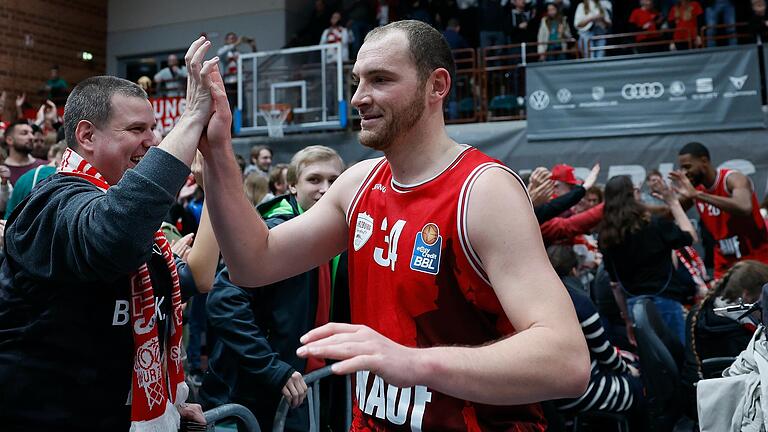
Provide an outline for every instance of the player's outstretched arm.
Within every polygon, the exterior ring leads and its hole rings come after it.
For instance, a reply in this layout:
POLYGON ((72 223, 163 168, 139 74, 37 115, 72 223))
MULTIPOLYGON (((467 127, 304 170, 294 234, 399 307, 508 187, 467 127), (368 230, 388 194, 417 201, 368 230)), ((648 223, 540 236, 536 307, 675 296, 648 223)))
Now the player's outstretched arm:
MULTIPOLYGON (((304 214, 269 230, 261 218, 244 196, 240 169, 235 161, 228 124, 224 126, 209 124, 206 145, 200 145, 205 158, 206 197, 210 219, 224 259, 228 266, 232 282, 239 286, 250 287, 263 286, 309 270, 327 261, 344 250, 347 244, 348 227, 345 218, 345 209, 370 165, 369 161, 352 166, 338 178, 323 197, 304 214)), ((222 95, 224 101, 216 100, 217 112, 221 103, 226 105, 226 95, 222 95)))
POLYGON ((422 349, 404 347, 391 341, 367 327, 333 323, 316 329, 303 337, 299 355, 343 360, 333 365, 335 372, 341 374, 362 370, 370 370, 391 384, 401 387, 422 385, 459 398, 487 404, 519 404, 565 397, 578 397, 585 389, 589 378, 590 362, 586 343, 569 296, 549 263, 532 209, 521 185, 507 171, 489 170, 479 178, 470 195, 468 219, 469 238, 483 264, 498 297, 517 333, 491 344, 478 347, 441 347, 422 349))

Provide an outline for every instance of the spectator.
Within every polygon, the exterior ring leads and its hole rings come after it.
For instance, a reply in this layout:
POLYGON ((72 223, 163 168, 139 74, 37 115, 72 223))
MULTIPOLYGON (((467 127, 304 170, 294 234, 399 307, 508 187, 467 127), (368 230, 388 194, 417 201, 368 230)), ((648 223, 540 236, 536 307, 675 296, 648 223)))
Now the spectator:
POLYGON ((235 32, 228 32, 225 37, 225 44, 218 49, 217 54, 220 60, 223 80, 226 88, 229 103, 230 107, 236 107, 237 95, 237 65, 240 54, 240 46, 244 44, 248 44, 252 52, 257 52, 256 41, 250 37, 242 36, 238 37, 235 32))
POLYGON ((479 46, 479 40, 478 38, 479 30, 477 26, 478 6, 478 0, 456 0, 457 8, 457 17, 462 24, 463 36, 469 43, 471 47, 475 47, 479 46))
POLYGON ((67 96, 68 84, 59 74, 60 70, 58 65, 53 65, 50 70, 50 77, 45 84, 45 89, 47 93, 47 98, 57 103, 62 104, 66 101, 67 96))
POLYGON ((9 155, 5 162, 10 171, 10 179, 11 184, 15 184, 18 179, 26 172, 39 166, 47 164, 46 161, 35 158, 31 155, 33 148, 34 133, 31 126, 25 121, 17 121, 8 127, 4 137, 5 143, 9 150, 9 155))
POLYGON ((631 326, 634 318, 628 313, 639 296, 651 296, 663 320, 671 332, 684 344, 684 324, 682 303, 690 294, 678 277, 672 262, 672 251, 690 245, 697 240, 696 232, 684 212, 675 193, 662 183, 656 186, 670 207, 675 223, 663 217, 652 215, 637 198, 638 194, 629 176, 617 176, 609 180, 605 189, 605 203, 604 218, 599 230, 599 244, 618 304, 626 321, 628 335, 632 335, 631 326))
POLYGON ((272 149, 265 145, 259 145, 251 148, 250 155, 250 164, 244 169, 244 175, 247 176, 251 173, 255 172, 265 177, 269 177, 269 172, 272 162, 272 156, 273 154, 272 149))
POLYGON ((470 47, 468 43, 460 33, 461 29, 460 25, 459 20, 455 18, 452 18, 448 20, 446 28, 443 32, 443 35, 446 39, 449 45, 452 50, 468 48, 470 47))
MULTIPOLYGON (((11 195, 13 191, 13 187, 9 181, 10 175, 10 170, 4 163, 8 155, 4 148, 0 147, 0 210, 4 214, 11 195)), ((2 252, 3 244, 2 232, 4 229, 4 225, 6 218, 0 218, 0 253, 2 252)))
POLYGON ((410 0, 409 10, 405 15, 406 19, 411 19, 421 21, 426 23, 434 27, 435 25, 434 20, 429 10, 426 0, 410 0))
POLYGON ((254 208, 263 203, 268 196, 269 190, 269 182, 267 178, 256 172, 252 172, 247 175, 244 181, 244 188, 245 194, 249 201, 253 204, 254 208))
MULTIPOLYGON (((284 395, 289 400, 293 409, 288 415, 286 430, 305 431, 310 427, 307 405, 303 403, 307 388, 301 376, 323 366, 323 362, 316 359, 305 360, 297 357, 296 350, 300 345, 300 337, 310 330, 329 321, 331 317, 331 299, 343 297, 348 288, 337 284, 343 279, 336 277, 338 270, 347 267, 337 256, 329 262, 301 274, 264 287, 247 289, 236 286, 229 279, 228 269, 220 273, 208 301, 209 322, 217 340, 201 393, 206 406, 211 407, 230 402, 243 404, 255 414, 262 430, 271 430, 277 404, 284 395)), ((289 168, 290 194, 278 197, 258 207, 270 229, 290 220, 313 207, 343 170, 343 162, 334 150, 321 146, 310 146, 294 155, 289 168)))
POLYGON ((270 170, 269 177, 269 191, 273 198, 288 193, 288 185, 287 178, 288 164, 281 163, 276 165, 270 170))
POLYGON ((680 170, 671 172, 670 177, 685 209, 695 205, 700 217, 701 223, 713 237, 716 242, 714 250, 714 277, 719 278, 738 260, 750 259, 768 263, 768 230, 759 210, 759 205, 751 180, 740 172, 724 168, 717 169, 712 165, 708 149, 701 144, 693 142, 685 145, 679 152, 678 159, 680 170))
POLYGON ((58 109, 55 103, 50 100, 46 100, 44 104, 41 105, 37 112, 36 119, 34 123, 36 125, 41 129, 43 135, 46 136, 52 133, 55 134, 61 125, 61 120, 58 114, 58 109))
POLYGON ((34 187, 44 179, 55 173, 62 156, 66 148, 66 142, 60 142, 51 147, 47 156, 48 164, 39 166, 34 169, 27 172, 20 177, 15 184, 6 207, 4 219, 9 219, 12 212, 25 197, 29 195, 34 187))
POLYGON ((349 20, 347 26, 351 33, 350 57, 352 59, 356 58, 358 50, 362 44, 366 34, 373 28, 373 23, 375 19, 375 13, 372 8, 369 0, 354 0, 347 13, 349 20))
POLYGON ((187 71, 186 66, 179 66, 179 62, 178 57, 174 54, 170 54, 167 58, 167 66, 154 75, 154 80, 157 85, 158 96, 162 96, 175 97, 184 96, 186 89, 186 85, 187 71))
POLYGON ((724 28, 726 34, 731 36, 726 38, 728 45, 735 46, 737 42, 735 35, 736 12, 733 4, 731 0, 706 0, 707 6, 705 10, 706 23, 707 27, 707 47, 713 47, 717 46, 717 41, 715 38, 717 31, 715 27, 719 24, 723 24, 727 27, 724 28))
POLYGON ((31 126, 33 130, 33 148, 31 154, 34 157, 43 160, 47 160, 48 153, 48 149, 46 145, 46 141, 45 136, 42 129, 37 124, 33 124, 29 126, 31 126))
MULTIPOLYGON (((480 39, 480 48, 498 45, 505 45, 509 43, 508 33, 507 10, 505 6, 506 0, 479 0, 478 17, 478 24, 480 39)), ((527 25, 527 21, 523 26, 524 29, 527 25)))
POLYGON ((768 41, 768 16, 766 13, 766 4, 765 0, 752 0, 751 2, 752 12, 748 21, 748 29, 754 40, 758 40, 758 39, 764 43, 768 41))
POLYGON ((535 17, 535 10, 527 7, 525 0, 513 0, 513 8, 511 12, 511 22, 509 31, 510 35, 510 42, 513 44, 518 44, 535 40, 533 36, 533 31, 532 22, 535 17))
MULTIPOLYGON (((655 32, 660 29, 665 17, 654 8, 653 0, 640 0, 640 7, 633 10, 629 18, 630 25, 634 26, 634 31, 641 32, 655 32)), ((636 42, 640 44, 657 42, 662 40, 661 34, 640 34, 635 37, 636 42)), ((656 52, 664 50, 663 44, 643 45, 636 48, 637 52, 642 53, 656 52)))
POLYGON ((676 30, 673 36, 675 48, 678 50, 684 50, 692 48, 691 44, 692 40, 695 46, 701 46, 702 42, 698 32, 700 25, 701 17, 704 13, 698 1, 692 0, 678 0, 675 6, 670 9, 668 21, 676 30))
POLYGON ((696 384, 700 379, 711 378, 720 371, 714 370, 706 371, 702 366, 702 360, 720 357, 736 357, 746 348, 753 336, 755 325, 749 318, 739 318, 744 311, 716 315, 713 309, 737 305, 740 299, 746 303, 754 303, 760 300, 762 288, 768 281, 768 265, 752 260, 746 260, 737 263, 729 269, 706 296, 701 303, 693 306, 688 314, 686 322, 686 340, 683 364, 681 370, 681 378, 686 385, 684 387, 689 416, 696 420, 696 384))
POLYGON ((565 52, 568 48, 568 43, 564 40, 572 38, 571 30, 566 18, 556 4, 548 2, 545 16, 541 20, 537 38, 538 44, 537 48, 540 61, 555 60, 563 60, 567 58, 565 52))
POLYGON ((605 51, 601 49, 593 50, 590 48, 605 46, 606 42, 605 39, 589 40, 593 37, 609 34, 612 23, 612 7, 611 3, 605 0, 585 0, 577 6, 574 20, 575 26, 579 34, 579 46, 583 57, 586 57, 588 53, 590 58, 600 58, 605 56, 605 51))
MULTIPOLYGON (((214 68, 209 82, 197 82, 181 123, 156 149, 151 130, 155 119, 146 95, 136 84, 115 77, 94 77, 81 81, 67 100, 65 124, 68 146, 58 173, 33 192, 5 229, 5 261, 14 265, 0 267, 0 330, 4 337, 0 349, 0 396, 4 429, 65 430, 135 430, 176 431, 179 426, 179 417, 205 424, 200 406, 185 405, 187 391, 181 366, 182 336, 181 301, 196 291, 195 272, 173 257, 167 240, 157 229, 186 176, 205 125, 221 122, 229 110, 216 110, 211 120, 212 99, 222 105, 223 91, 214 62, 202 65, 203 74, 214 68)), ((201 37, 189 49, 201 62, 208 46, 201 37)))
POLYGON ((582 183, 575 175, 575 170, 572 166, 565 164, 554 165, 551 171, 551 178, 555 183, 554 192, 553 196, 558 196, 563 195, 569 192, 577 186, 581 185, 582 183))
MULTIPOLYGON (((330 22, 330 27, 326 28, 321 35, 319 44, 322 45, 340 43, 341 45, 340 49, 342 62, 349 62, 349 45, 351 41, 349 31, 344 27, 340 23, 342 17, 340 12, 335 12, 331 15, 330 22)), ((338 50, 328 50, 326 53, 326 61, 335 64, 338 57, 338 50)))
POLYGON ((621 413, 631 411, 642 406, 643 388, 638 369, 624 359, 624 355, 631 356, 631 353, 624 353, 610 343, 596 307, 585 291, 576 275, 578 259, 572 247, 560 245, 547 247, 547 252, 553 267, 563 281, 572 301, 590 352, 591 365, 590 383, 586 391, 579 398, 563 399, 556 401, 559 410, 572 414, 589 411, 621 413))

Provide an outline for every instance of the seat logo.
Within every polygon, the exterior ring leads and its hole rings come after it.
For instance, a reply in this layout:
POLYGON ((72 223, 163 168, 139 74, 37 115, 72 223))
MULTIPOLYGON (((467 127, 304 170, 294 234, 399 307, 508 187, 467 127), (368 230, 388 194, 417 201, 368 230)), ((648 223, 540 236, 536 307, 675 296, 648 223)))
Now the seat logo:
POLYGON ((728 77, 730 81, 737 90, 742 90, 742 89, 748 78, 748 75, 742 75, 744 76, 732 77, 734 76, 728 77))
POLYGON ((656 82, 650 83, 641 83, 627 84, 622 87, 621 93, 623 98, 627 100, 652 99, 660 98, 664 94, 665 90, 663 84, 656 82))
POLYGON ((529 97, 529 103, 531 107, 535 110, 543 110, 549 105, 550 101, 549 95, 545 92, 541 90, 534 91, 529 97))

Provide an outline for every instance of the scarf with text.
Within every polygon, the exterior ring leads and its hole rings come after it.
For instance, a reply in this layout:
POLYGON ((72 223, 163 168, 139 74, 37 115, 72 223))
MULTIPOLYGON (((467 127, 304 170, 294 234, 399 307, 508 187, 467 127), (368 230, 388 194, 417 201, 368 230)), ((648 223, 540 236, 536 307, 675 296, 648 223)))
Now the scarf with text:
MULTIPOLYGON (((188 395, 189 390, 184 380, 182 345, 182 310, 179 278, 170 245, 162 232, 158 231, 154 236, 155 247, 161 251, 166 263, 172 279, 172 318, 170 318, 170 337, 166 337, 166 345, 162 358, 160 352, 155 299, 149 269, 146 263, 141 265, 137 271, 130 276, 131 296, 131 324, 134 342, 134 361, 131 392, 131 432, 169 432, 178 430, 180 423, 178 411, 175 406, 184 403, 188 395)), ((110 186, 97 170, 78 154, 68 148, 63 155, 58 172, 65 175, 83 178, 105 192, 110 186)))

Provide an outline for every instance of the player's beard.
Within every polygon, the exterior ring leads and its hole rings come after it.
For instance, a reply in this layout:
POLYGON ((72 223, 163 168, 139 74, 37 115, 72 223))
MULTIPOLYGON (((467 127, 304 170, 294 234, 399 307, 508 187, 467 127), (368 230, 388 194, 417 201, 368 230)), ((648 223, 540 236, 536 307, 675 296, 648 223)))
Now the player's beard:
POLYGON ((392 109, 391 124, 379 124, 377 130, 361 130, 359 134, 359 140, 363 146, 379 151, 383 151, 390 147, 394 141, 403 134, 408 132, 422 117, 425 107, 425 90, 422 86, 411 99, 400 108, 392 109))

